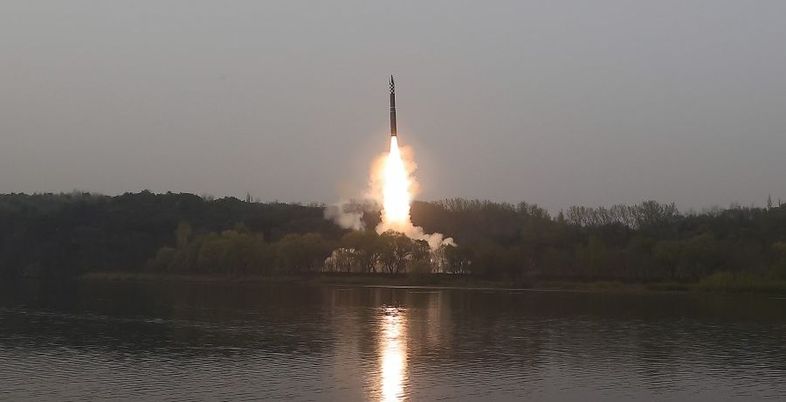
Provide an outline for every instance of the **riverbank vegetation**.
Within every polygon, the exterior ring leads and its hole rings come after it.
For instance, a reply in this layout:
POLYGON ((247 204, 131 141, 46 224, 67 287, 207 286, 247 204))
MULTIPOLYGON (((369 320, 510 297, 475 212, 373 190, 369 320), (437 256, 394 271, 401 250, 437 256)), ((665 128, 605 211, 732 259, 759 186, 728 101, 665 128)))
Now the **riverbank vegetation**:
MULTIPOLYGON (((435 273, 520 285, 557 282, 640 283, 728 290, 783 289, 786 278, 786 206, 739 207, 682 213, 672 205, 650 201, 628 206, 618 205, 607 208, 573 207, 553 215, 536 205, 499 203, 458 199, 412 205, 412 221, 429 232, 439 232, 456 239, 456 245, 429 251, 428 245, 396 233, 345 230, 323 218, 323 206, 243 201, 233 198, 214 199, 187 194, 153 194, 148 191, 111 197, 84 193, 27 195, 21 194, 0 195, 0 274, 7 278, 24 276, 65 277, 94 272, 117 272, 176 275, 279 276, 315 273, 408 274, 422 281, 435 273)), ((367 211, 362 220, 372 229, 379 220, 378 211, 367 211)))

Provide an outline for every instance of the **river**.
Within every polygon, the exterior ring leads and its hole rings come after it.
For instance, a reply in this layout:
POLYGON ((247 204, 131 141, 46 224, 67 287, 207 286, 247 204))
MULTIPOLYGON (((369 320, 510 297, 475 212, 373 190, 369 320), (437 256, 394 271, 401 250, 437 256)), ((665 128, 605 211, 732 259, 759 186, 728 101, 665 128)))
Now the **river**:
POLYGON ((786 399, 786 299, 764 295, 732 295, 689 293, 610 293, 319 286, 259 284, 255 285, 133 282, 84 282, 50 289, 37 286, 5 286, 0 299, 0 400, 72 400, 76 399, 169 400, 507 400, 585 401, 590 400, 692 400, 696 401, 786 399))

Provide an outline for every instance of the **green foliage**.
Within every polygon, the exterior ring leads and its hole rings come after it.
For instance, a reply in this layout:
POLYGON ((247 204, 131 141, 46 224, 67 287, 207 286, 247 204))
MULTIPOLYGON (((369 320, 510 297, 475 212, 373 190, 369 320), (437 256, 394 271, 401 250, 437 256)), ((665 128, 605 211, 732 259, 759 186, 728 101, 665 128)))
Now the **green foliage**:
POLYGON ((471 262, 473 258, 472 249, 465 247, 458 247, 451 245, 444 246, 442 250, 445 262, 445 272, 455 274, 465 274, 471 272, 471 262))
POLYGON ((356 272, 365 272, 360 269, 357 255, 360 253, 354 249, 346 248, 338 248, 332 251, 331 255, 326 259, 323 268, 323 272, 341 272, 345 273, 356 272))
POLYGON ((180 222, 175 232, 177 248, 181 248, 185 247, 188 243, 191 237, 192 233, 192 229, 190 225, 186 222, 180 222))
POLYGON ((272 249, 260 235, 229 230, 224 231, 220 234, 211 233, 197 237, 189 242, 183 240, 182 232, 183 225, 179 225, 176 234, 178 248, 162 247, 147 264, 149 270, 155 272, 182 273, 196 273, 215 274, 219 273, 232 275, 271 274, 273 257, 272 249))
POLYGON ((701 290, 732 292, 765 292, 782 293, 786 292, 786 281, 780 280, 767 280, 759 276, 748 273, 735 274, 725 271, 714 273, 700 280, 698 286, 701 290))
MULTIPOLYGON (((764 279, 775 282, 786 280, 786 206, 718 209, 680 215, 674 205, 648 201, 635 205, 617 205, 607 208, 572 207, 553 216, 537 205, 454 199, 431 203, 413 202, 412 221, 427 232, 438 232, 454 238, 457 244, 431 251, 424 242, 411 240, 399 232, 345 231, 323 217, 323 207, 275 203, 262 203, 247 199, 201 197, 189 194, 155 194, 147 191, 113 197, 85 193, 21 195, 17 194, 0 195, 0 276, 69 276, 91 271, 139 271, 238 275, 304 273, 316 272, 419 273, 436 272, 523 283, 531 280, 670 281, 677 287, 703 280, 704 286, 719 287, 764 279)), ((379 213, 360 203, 364 223, 372 229, 379 220, 379 213)))
MULTIPOLYGON (((161 261, 157 254, 162 247, 176 248, 186 243, 194 242, 193 238, 234 228, 239 223, 244 224, 247 230, 273 242, 288 234, 319 233, 327 239, 337 239, 345 232, 323 218, 323 208, 277 203, 246 203, 234 198, 210 200, 190 194, 156 194, 145 191, 136 194, 129 193, 113 197, 83 193, 22 195, 10 194, 0 195, 0 276, 15 276, 28 275, 58 277, 74 275, 89 271, 138 271, 150 266, 145 263, 151 259, 161 261), (188 225, 180 228, 179 235, 173 235, 181 222, 188 225)), ((179 252, 162 251, 161 259, 172 253, 173 267, 182 270, 194 269, 197 255, 179 252)))
POLYGON ((380 235, 381 251, 379 261, 384 272, 394 274, 405 272, 405 268, 408 262, 419 255, 421 246, 418 245, 403 234, 398 232, 388 231, 380 235))
POLYGON ((779 241, 772 244, 772 250, 774 255, 773 262, 771 268, 771 273, 774 278, 781 280, 786 280, 786 241, 779 241))
POLYGON ((352 271, 369 273, 376 272, 378 264, 380 260, 383 245, 378 235, 372 231, 350 231, 342 237, 341 244, 346 248, 353 251, 348 256, 352 259, 351 265, 356 268, 352 271))
POLYGON ((279 241, 276 245, 276 263, 278 270, 286 272, 295 272, 299 273, 308 272, 317 272, 321 270, 325 260, 331 253, 332 247, 325 241, 321 235, 314 233, 309 233, 304 235, 292 234, 286 236, 279 241))
POLYGON ((584 268, 586 270, 584 275, 592 279, 602 276, 601 274, 607 263, 607 252, 606 247, 602 239, 595 235, 590 235, 590 236, 586 245, 579 245, 576 250, 577 258, 579 262, 584 268))

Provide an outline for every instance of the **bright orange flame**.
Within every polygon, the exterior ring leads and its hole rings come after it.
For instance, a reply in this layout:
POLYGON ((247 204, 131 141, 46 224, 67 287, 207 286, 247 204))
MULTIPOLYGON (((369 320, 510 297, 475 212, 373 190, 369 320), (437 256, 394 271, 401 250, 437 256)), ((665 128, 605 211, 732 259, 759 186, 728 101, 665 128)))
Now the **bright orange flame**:
POLYGON ((446 244, 454 245, 453 240, 438 233, 426 234, 421 227, 413 225, 410 219, 410 206, 415 193, 419 190, 413 174, 416 168, 411 152, 407 147, 400 149, 396 136, 391 136, 390 151, 377 159, 372 167, 370 195, 373 199, 382 201, 382 218, 375 230, 380 234, 386 231, 391 230, 402 233, 411 239, 427 241, 431 249, 435 250, 446 244))
POLYGON ((384 162, 382 195, 383 197, 383 221, 391 228, 400 231, 402 231, 410 225, 410 203, 412 199, 410 188, 411 184, 410 179, 400 152, 396 136, 391 136, 390 150, 388 155, 384 162))

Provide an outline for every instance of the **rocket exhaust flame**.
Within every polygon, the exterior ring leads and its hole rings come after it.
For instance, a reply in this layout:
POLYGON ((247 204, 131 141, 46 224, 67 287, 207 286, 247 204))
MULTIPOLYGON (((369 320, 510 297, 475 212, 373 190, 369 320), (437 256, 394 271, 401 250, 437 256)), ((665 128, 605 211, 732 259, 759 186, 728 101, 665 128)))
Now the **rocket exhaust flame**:
POLYGON ((382 221, 375 230, 379 233, 389 230, 400 232, 413 239, 427 241, 431 249, 435 250, 444 244, 454 245, 452 238, 444 238, 440 233, 426 234, 421 227, 414 226, 411 222, 410 215, 410 206, 413 199, 414 188, 416 184, 413 175, 416 166, 409 153, 403 153, 399 147, 396 123, 395 88, 393 77, 391 74, 390 81, 390 146, 388 154, 384 157, 381 173, 372 171, 372 182, 381 181, 382 208, 382 221))
POLYGON ((392 74, 389 81, 390 89, 390 143, 389 152, 384 161, 382 175, 383 223, 387 223, 387 228, 401 232, 406 231, 406 226, 410 221, 410 204, 412 200, 409 175, 401 155, 398 144, 396 121, 395 86, 392 74))
POLYGON ((386 231, 391 230, 402 233, 413 240, 425 240, 433 251, 444 245, 456 245, 451 238, 446 238, 440 233, 425 233, 423 228, 414 225, 410 218, 410 206, 417 188, 417 184, 413 174, 416 168, 412 155, 408 148, 398 146, 398 136, 390 136, 390 151, 381 157, 372 171, 372 197, 378 200, 381 198, 382 210, 382 219, 375 231, 380 234, 386 231))
MULTIPOLYGON (((431 249, 435 250, 444 245, 455 245, 451 238, 446 238, 440 233, 426 234, 422 228, 412 224, 410 217, 410 208, 417 185, 413 174, 416 166, 408 149, 399 148, 396 123, 395 94, 395 88, 392 75, 390 81, 390 147, 388 153, 381 156, 372 167, 370 197, 382 205, 382 218, 375 230, 380 233, 391 230, 402 233, 413 240, 425 240, 431 249)), ((325 217, 333 220, 344 227, 358 229, 362 227, 359 213, 347 213, 341 209, 341 205, 326 208, 325 217)))
POLYGON ((383 222, 386 222, 391 229, 403 232, 410 220, 410 203, 412 199, 410 191, 410 182, 407 171, 398 146, 397 136, 391 136, 389 153, 384 161, 382 187, 383 209, 383 222))

